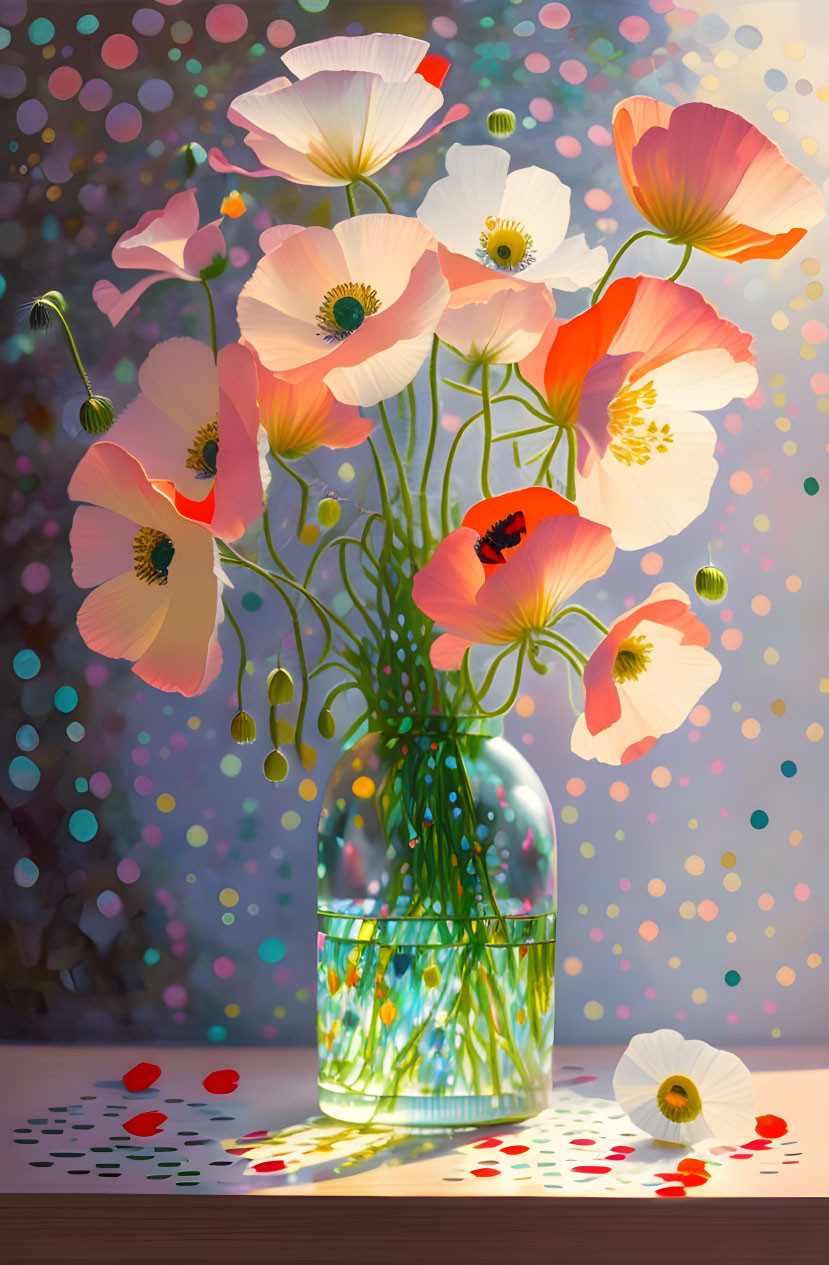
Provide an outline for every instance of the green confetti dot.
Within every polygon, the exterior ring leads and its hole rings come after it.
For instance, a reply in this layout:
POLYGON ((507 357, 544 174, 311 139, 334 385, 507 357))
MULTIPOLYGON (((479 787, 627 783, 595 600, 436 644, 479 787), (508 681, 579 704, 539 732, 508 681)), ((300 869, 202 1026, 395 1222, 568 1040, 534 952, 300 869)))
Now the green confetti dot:
POLYGON ((236 777, 242 769, 242 761, 238 756, 232 753, 228 753, 221 758, 220 765, 220 769, 223 774, 228 777, 236 777))
POLYGON ((92 34, 98 29, 100 24, 98 18, 91 14, 87 14, 80 17, 76 24, 76 29, 78 33, 85 35, 92 34))
POLYGON ((136 366, 132 361, 126 358, 122 358, 117 364, 115 368, 115 377, 118 382, 124 384, 129 384, 136 380, 137 373, 136 366))
POLYGON ((812 476, 808 476, 804 481, 803 487, 808 496, 814 496, 819 490, 819 484, 817 479, 812 476))
POLYGON ((202 825, 194 824, 187 829, 186 836, 187 842, 191 847, 198 848, 202 847, 207 843, 209 838, 207 830, 202 825))
POLYGON ((730 987, 734 987, 740 983, 741 977, 738 971, 732 969, 725 972, 724 979, 725 983, 730 987))

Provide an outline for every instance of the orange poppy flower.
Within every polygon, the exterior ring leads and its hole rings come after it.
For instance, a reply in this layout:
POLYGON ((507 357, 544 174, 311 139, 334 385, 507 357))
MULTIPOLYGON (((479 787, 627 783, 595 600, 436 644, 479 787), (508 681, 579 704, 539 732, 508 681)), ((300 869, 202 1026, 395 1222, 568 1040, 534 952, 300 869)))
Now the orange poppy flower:
POLYGON ((479 501, 466 513, 461 525, 441 542, 429 563, 414 576, 413 600, 424 613, 447 630, 432 646, 430 658, 435 668, 458 669, 465 653, 473 644, 507 645, 544 630, 558 607, 582 584, 605 573, 615 550, 609 529, 580 516, 575 505, 547 488, 529 487, 479 501))
POLYGON ((692 102, 674 108, 644 95, 622 100, 613 113, 613 136, 620 172, 628 195, 644 217, 678 243, 691 245, 706 253, 739 262, 759 258, 779 258, 787 254, 825 214, 824 199, 814 183, 789 163, 777 146, 758 129, 736 113, 700 102, 692 102))

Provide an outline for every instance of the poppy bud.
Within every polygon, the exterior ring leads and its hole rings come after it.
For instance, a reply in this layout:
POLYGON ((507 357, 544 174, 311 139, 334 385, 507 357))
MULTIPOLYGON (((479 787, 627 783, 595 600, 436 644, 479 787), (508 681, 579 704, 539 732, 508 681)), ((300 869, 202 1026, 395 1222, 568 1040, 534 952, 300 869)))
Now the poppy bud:
POLYGON ((704 600, 714 602, 722 601, 726 595, 728 586, 726 577, 722 571, 711 565, 700 568, 696 574, 694 585, 697 595, 704 600))
POLYGON ((265 776, 270 782, 280 782, 286 778, 288 771, 288 761, 284 755, 280 750, 274 749, 269 753, 265 759, 263 767, 265 776))
POLYGON ((107 432, 114 422, 114 408, 112 402, 106 397, 94 395, 84 401, 81 405, 79 413, 80 424, 87 433, 94 434, 101 434, 107 432))
POLYGON ((330 739, 334 737, 336 730, 335 720, 330 710, 324 708, 319 715, 317 724, 319 732, 323 738, 330 739))
POLYGON ((240 711, 232 718, 230 730, 232 740, 238 744, 250 744, 256 739, 256 727, 254 719, 247 712, 240 711))
POLYGON ((490 112, 487 116, 487 128, 490 133, 494 135, 510 135, 515 131, 516 123, 516 119, 515 115, 511 110, 504 108, 499 108, 490 112))
POLYGON ((290 703, 293 697, 294 690, 293 681, 291 675, 286 669, 279 667, 269 674, 267 682, 267 695, 269 704, 273 706, 290 703))
POLYGON ((325 498, 320 502, 317 512, 318 521, 324 527, 329 528, 335 526, 341 517, 341 510, 339 502, 332 498, 325 498))

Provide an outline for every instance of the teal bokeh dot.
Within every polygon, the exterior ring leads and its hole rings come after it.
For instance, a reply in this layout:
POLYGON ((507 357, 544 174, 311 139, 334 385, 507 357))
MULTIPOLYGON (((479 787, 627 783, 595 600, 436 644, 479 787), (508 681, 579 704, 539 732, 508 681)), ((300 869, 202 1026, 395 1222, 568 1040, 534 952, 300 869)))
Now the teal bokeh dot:
POLYGON ((218 1024, 210 1027, 207 1032, 208 1041, 219 1043, 225 1040, 227 1036, 227 1031, 223 1026, 218 1024))
POLYGON ((741 977, 738 971, 732 969, 725 972, 724 979, 725 983, 730 987, 734 987, 740 983, 741 977))
POLYGON ((85 730, 83 725, 76 721, 72 721, 66 728, 67 735, 72 742, 78 742, 82 740, 85 735, 85 730))
POLYGON ((20 679, 27 680, 33 679, 37 675, 40 670, 41 664, 39 657, 33 650, 25 649, 16 654, 13 661, 13 669, 15 673, 20 679))
POLYGON ((148 966, 152 966, 156 964, 160 961, 161 955, 157 949, 149 948, 143 953, 143 960, 148 966))
POLYGON ((33 725, 25 724, 18 729, 16 736, 16 742, 19 749, 25 751, 30 751, 35 749, 39 743, 39 736, 33 725))
POLYGON ((241 603, 242 607, 245 611, 253 613, 259 610, 263 604, 263 600, 261 596, 254 592, 247 592, 242 596, 241 603))
POLYGON ((36 883, 40 873, 39 868, 34 861, 27 857, 23 857, 16 862, 13 873, 15 882, 19 887, 27 888, 31 887, 36 883))
POLYGON ((26 756, 15 756, 9 764, 9 779, 16 788, 23 791, 30 791, 35 789, 39 783, 41 776, 40 770, 36 764, 26 756))
POLYGON ((98 823, 93 813, 87 809, 80 809, 71 814, 68 825, 69 831, 73 838, 81 842, 88 842, 94 838, 98 831, 98 823))
POLYGON ((793 777, 797 772, 797 766, 792 760, 786 760, 781 763, 780 769, 783 775, 788 778, 793 777))
POLYGON ((79 793, 86 793, 89 788, 88 780, 84 777, 80 776, 75 779, 75 790, 79 793))
POLYGON ((76 30, 81 34, 86 35, 94 33, 98 28, 100 24, 98 18, 91 14, 87 14, 80 17, 76 24, 76 30))
POLYGON ((764 810, 758 809, 752 812, 750 816, 750 823, 754 829, 761 830, 768 826, 769 819, 768 815, 764 810))
POLYGON ((261 960, 269 964, 273 964, 281 960, 285 954, 285 948, 283 943, 279 940, 275 938, 270 938, 265 940, 259 945, 258 952, 261 960))
POLYGON ((32 43, 37 46, 42 46, 47 44, 53 37, 55 33, 55 27, 53 23, 47 19, 42 17, 34 20, 30 25, 28 29, 29 37, 32 43))
POLYGON ((815 495, 819 490, 819 484, 817 479, 812 476, 805 478, 803 485, 805 492, 810 496, 815 495))
POLYGON ((78 695, 75 689, 70 686, 62 686, 55 692, 54 699, 54 704, 56 709, 62 713, 66 714, 72 712, 78 704, 78 695))

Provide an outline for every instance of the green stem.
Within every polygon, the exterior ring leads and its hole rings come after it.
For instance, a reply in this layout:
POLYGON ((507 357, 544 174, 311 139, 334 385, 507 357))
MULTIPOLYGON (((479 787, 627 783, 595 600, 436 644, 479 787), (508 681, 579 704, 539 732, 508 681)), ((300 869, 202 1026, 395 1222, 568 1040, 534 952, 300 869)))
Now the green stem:
POLYGON ((243 710, 242 686, 247 658, 245 641, 239 625, 226 601, 223 598, 223 608, 228 619, 236 634, 239 643, 240 655, 237 676, 237 703, 239 711, 243 710))
POLYGON ((478 389, 448 378, 442 378, 444 384, 460 392, 480 398, 483 393, 478 389))
POLYGON ((554 651, 567 661, 580 678, 583 674, 583 669, 577 660, 572 657, 562 646, 552 642, 547 642, 542 640, 538 643, 554 651))
POLYGON ((459 444, 465 432, 482 414, 482 409, 465 421, 454 435, 447 459, 444 475, 441 496, 441 528, 443 536, 447 536, 450 532, 449 509, 449 502, 452 467, 459 444))
POLYGON ((392 204, 380 186, 367 177, 363 175, 358 177, 359 181, 369 187, 377 196, 382 202, 387 212, 393 214, 394 212, 392 204))
POLYGON ((302 763, 302 754, 304 721, 308 703, 309 693, 309 678, 301 628, 296 608, 286 594, 282 593, 282 597, 288 609, 292 624, 302 679, 302 689, 294 735, 294 747, 302 763))
POLYGON ((544 416, 549 416, 549 409, 548 402, 543 394, 523 376, 516 363, 514 369, 516 375, 519 380, 536 398, 544 411, 544 416))
POLYGON ((345 557, 345 548, 350 541, 342 539, 339 543, 339 566, 344 587, 355 608, 361 615, 367 627, 375 637, 377 644, 381 644, 384 638, 383 634, 368 612, 353 586, 349 575, 345 557))
POLYGON ((553 420, 549 412, 542 412, 534 407, 526 400, 523 397, 511 394, 499 394, 491 399, 491 404, 499 403, 503 401, 510 400, 521 403, 527 411, 549 425, 553 424, 553 420))
POLYGON ((477 696, 479 701, 485 698, 494 680, 495 675, 500 664, 514 651, 514 645, 509 645, 505 649, 495 656, 485 676, 483 683, 477 691, 477 696))
POLYGON ((590 306, 595 305, 619 261, 628 249, 638 240, 646 236, 653 236, 659 238, 666 239, 666 235, 652 230, 641 230, 634 234, 623 244, 612 258, 606 271, 600 280, 592 296, 590 306))
POLYGON ((527 648, 526 643, 522 643, 519 650, 516 667, 515 679, 508 697, 500 707, 493 710, 482 709, 479 714, 488 718, 495 718, 507 713, 512 707, 520 689, 522 670, 527 648))
POLYGON ((428 483, 437 440, 439 421, 439 407, 437 365, 439 342, 436 334, 433 339, 429 370, 429 378, 431 403, 430 426, 420 485, 419 496, 420 517, 424 551, 428 552, 433 542, 428 501, 428 483))
POLYGON ((567 470, 566 495, 568 500, 575 502, 576 498, 575 481, 577 446, 577 440, 575 430, 572 426, 566 427, 568 449, 567 470))
POLYGON ((277 464, 299 485, 301 499, 299 516, 297 526, 297 537, 299 539, 305 525, 310 491, 310 486, 306 480, 295 471, 291 467, 280 455, 271 452, 277 464))
POLYGON ((413 383, 410 382, 406 389, 409 408, 409 431, 406 458, 407 467, 411 467, 415 452, 416 442, 416 398, 413 383))
POLYGON ((379 489, 385 529, 385 536, 380 558, 381 566, 387 561, 391 552, 395 523, 390 504, 388 489, 382 465, 373 439, 369 436, 367 440, 373 458, 379 489))
POLYGON ((484 364, 482 368, 482 398, 484 427, 483 428, 483 445, 480 482, 483 497, 488 498, 492 496, 489 480, 489 468, 492 440, 492 423, 491 404, 489 388, 489 364, 484 364))
POLYGON ((269 553, 275 564, 284 575, 291 579, 295 578, 291 570, 280 558, 273 543, 270 527, 269 513, 269 509, 265 508, 263 512, 263 533, 269 553))
POLYGON ((590 622, 601 632, 606 636, 610 630, 604 623, 585 608, 576 604, 571 604, 558 611, 551 623, 553 625, 566 616, 572 614, 578 614, 590 622))
MULTIPOLYGON (((493 443, 495 443, 522 438, 547 431, 551 430, 551 422, 548 421, 545 425, 536 426, 498 434, 493 436, 493 443)), ((494 404, 499 402, 498 398, 493 398, 492 403, 494 404)))
POLYGON ((55 312, 63 327, 68 343, 71 355, 76 368, 84 383, 89 398, 92 398, 94 394, 92 386, 81 360, 69 326, 59 306, 47 299, 42 299, 41 302, 55 312))
POLYGON ((405 470, 396 442, 389 418, 383 401, 381 400, 378 405, 386 438, 396 470, 407 527, 408 539, 414 544, 414 523, 412 503, 405 470))
POLYGON ((667 280, 674 281, 679 277, 686 267, 690 260, 692 252, 692 246, 689 242, 685 247, 682 260, 675 272, 667 280))
POLYGON ((354 186, 353 182, 345 186, 348 207, 350 216, 353 217, 358 214, 354 192, 354 186))
POLYGON ((216 361, 218 352, 217 336, 216 317, 214 304, 211 291, 208 282, 201 278, 201 283, 203 286, 207 297, 210 323, 210 339, 214 357, 214 361, 216 361))
POLYGON ((327 693, 321 710, 329 710, 331 704, 340 693, 358 688, 352 680, 339 682, 327 693))
POLYGON ((535 483, 537 486, 543 483, 551 466, 552 462, 563 435, 564 427, 559 427, 558 432, 555 439, 549 448, 543 460, 537 477, 535 483))
POLYGON ((583 665, 587 662, 587 657, 572 641, 548 627, 545 630, 545 635, 553 640, 556 644, 561 646, 578 661, 583 665))

